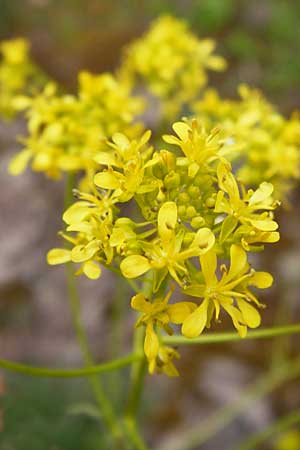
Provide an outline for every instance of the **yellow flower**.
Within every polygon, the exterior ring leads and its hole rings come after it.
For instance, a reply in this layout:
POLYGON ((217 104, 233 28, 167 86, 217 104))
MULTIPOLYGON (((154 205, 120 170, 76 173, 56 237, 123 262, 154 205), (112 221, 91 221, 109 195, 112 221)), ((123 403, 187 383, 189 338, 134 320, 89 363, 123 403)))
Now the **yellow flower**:
POLYGON ((151 146, 146 146, 151 136, 151 131, 146 131, 139 140, 134 140, 130 141, 124 134, 118 133, 114 134, 112 138, 113 142, 109 144, 113 151, 103 152, 98 153, 94 159, 97 163, 108 167, 107 170, 103 170, 95 175, 94 180, 95 185, 100 188, 114 191, 114 196, 118 202, 124 202, 128 201, 136 194, 150 192, 157 188, 158 183, 150 179, 148 183, 144 176, 145 169, 150 166, 153 162, 147 161, 152 154, 153 150, 151 146))
POLYGON ((236 175, 247 185, 257 187, 264 181, 270 181, 275 187, 275 199, 285 199, 286 195, 300 176, 300 160, 299 156, 300 148, 300 125, 299 114, 295 113, 287 120, 263 97, 262 93, 245 85, 240 85, 239 90, 240 100, 221 99, 215 90, 207 90, 201 99, 193 105, 193 109, 196 113, 197 117, 206 127, 211 128, 217 125, 221 128, 220 136, 224 141, 222 155, 227 157, 231 161, 237 161, 239 168, 236 175))
POLYGON ((77 233, 71 237, 64 233, 60 233, 64 238, 74 246, 71 250, 55 248, 49 251, 47 256, 47 260, 50 265, 60 264, 71 261, 80 264, 80 267, 76 274, 79 275, 83 273, 90 279, 96 279, 100 277, 101 273, 100 263, 107 265, 111 264, 114 252, 112 247, 109 241, 112 230, 113 211, 112 213, 113 202, 110 197, 105 197, 101 198, 90 194, 79 194, 82 199, 74 204, 65 211, 63 218, 67 225, 66 232, 77 233))
POLYGON ((177 371, 171 362, 172 358, 176 356, 176 352, 172 349, 165 347, 161 344, 158 336, 155 331, 156 326, 164 329, 168 334, 172 334, 172 330, 168 323, 181 324, 189 314, 196 309, 196 304, 192 302, 181 302, 169 305, 168 303, 172 293, 172 288, 164 298, 157 298, 152 302, 146 299, 144 295, 140 293, 133 297, 131 301, 132 308, 142 313, 135 326, 146 325, 144 348, 145 354, 148 360, 150 373, 152 373, 157 369, 163 369, 170 376, 177 376, 177 371))
POLYGON ((143 105, 139 98, 131 96, 131 90, 126 84, 109 74, 93 75, 83 71, 79 76, 79 90, 78 95, 58 94, 56 86, 52 83, 47 84, 43 92, 34 98, 29 100, 29 107, 27 112, 29 137, 22 140, 26 148, 11 161, 10 172, 15 175, 21 173, 26 167, 29 161, 33 170, 44 172, 52 178, 57 178, 64 172, 84 170, 90 182, 98 166, 94 160, 94 156, 106 148, 105 142, 116 130, 127 132, 129 136, 141 132, 132 121, 142 111, 143 105))
POLYGON ((207 162, 220 158, 218 152, 221 146, 221 142, 216 139, 218 133, 218 129, 212 130, 211 134, 207 134, 204 128, 199 126, 196 120, 193 120, 191 126, 183 122, 177 122, 173 124, 173 129, 179 138, 171 135, 164 135, 163 137, 164 141, 170 144, 174 144, 179 146, 186 157, 188 161, 188 176, 194 178, 202 165, 207 162))
POLYGON ((188 287, 185 291, 189 295, 202 298, 204 299, 200 306, 188 317, 184 321, 182 327, 182 333, 187 337, 192 338, 197 336, 202 332, 205 327, 210 327, 210 323, 214 313, 216 320, 218 320, 221 306, 231 317, 234 325, 241 337, 245 336, 247 331, 247 327, 255 328, 260 325, 261 319, 257 310, 252 306, 250 302, 254 302, 257 306, 262 306, 248 288, 248 286, 253 286, 264 289, 272 285, 272 276, 266 272, 257 272, 250 270, 247 261, 247 255, 243 248, 235 244, 230 247, 230 267, 228 272, 225 266, 221 266, 222 276, 219 281, 216 274, 217 268, 217 257, 215 251, 212 250, 204 255, 200 256, 201 267, 204 280, 204 284, 195 284, 188 287))
POLYGON ((7 119, 11 119, 20 111, 28 107, 27 95, 34 94, 39 91, 44 83, 46 78, 30 59, 29 54, 30 47, 29 42, 24 39, 17 39, 0 42, 0 115, 7 119))
POLYGON ((121 70, 123 76, 132 80, 141 80, 153 94, 161 99, 165 114, 170 117, 174 117, 179 111, 183 104, 194 98, 207 82, 207 70, 222 71, 227 66, 223 58, 214 54, 215 42, 210 39, 199 40, 188 28, 185 22, 169 16, 164 16, 156 20, 147 33, 128 47, 121 70))
POLYGON ((196 232, 187 249, 182 249, 184 234, 183 230, 176 231, 178 214, 176 202, 166 202, 161 207, 158 213, 157 224, 158 238, 151 243, 144 243, 143 246, 147 256, 139 255, 131 255, 125 258, 121 263, 120 267, 124 276, 128 278, 135 278, 145 273, 151 269, 154 269, 156 278, 155 283, 155 292, 159 287, 169 272, 172 277, 181 285, 184 285, 184 278, 188 278, 188 270, 185 266, 185 261, 196 256, 206 253, 214 245, 215 237, 209 228, 202 228, 196 232))
MULTIPOLYGON (((217 173, 220 190, 217 195, 215 207, 215 212, 228 214, 222 224, 220 239, 222 243, 236 227, 238 222, 250 226, 254 231, 267 232, 273 232, 278 229, 278 224, 272 219, 272 215, 268 211, 274 210, 277 204, 272 201, 273 184, 266 182, 261 183, 259 187, 255 191, 249 190, 241 196, 238 184, 230 169, 229 164, 225 164, 221 162, 218 166, 217 173)), ((259 236, 256 232, 255 236, 259 236)))

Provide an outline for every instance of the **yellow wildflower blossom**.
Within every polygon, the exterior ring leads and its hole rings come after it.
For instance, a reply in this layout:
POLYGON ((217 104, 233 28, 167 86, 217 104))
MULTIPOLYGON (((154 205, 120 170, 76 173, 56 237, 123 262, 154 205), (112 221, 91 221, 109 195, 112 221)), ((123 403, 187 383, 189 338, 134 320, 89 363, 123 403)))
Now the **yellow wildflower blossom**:
POLYGON ((163 204, 158 213, 157 224, 158 238, 149 244, 145 243, 143 245, 146 256, 140 255, 131 255, 124 259, 120 266, 123 275, 128 278, 135 278, 145 273, 151 269, 155 270, 156 281, 154 291, 157 290, 168 273, 181 285, 185 284, 185 279, 188 278, 188 271, 184 263, 187 260, 205 253, 214 245, 215 237, 209 228, 202 228, 196 232, 188 248, 182 250, 184 232, 180 231, 176 233, 177 220, 178 216, 176 203, 172 202, 167 202, 163 204))
POLYGON ((144 346, 144 351, 149 363, 149 370, 151 374, 158 367, 163 371, 167 371, 169 376, 175 376, 179 374, 171 362, 172 358, 177 356, 173 350, 163 346, 160 342, 159 337, 154 330, 156 326, 164 329, 168 334, 172 334, 172 329, 168 323, 181 324, 196 308, 196 304, 192 302, 181 302, 174 304, 168 304, 170 298, 172 294, 172 288, 164 298, 157 298, 152 302, 146 299, 144 295, 140 293, 134 296, 131 301, 132 308, 142 313, 135 326, 145 325, 146 328, 144 346))
POLYGON ((96 154, 106 147, 105 140, 118 130, 134 134, 140 130, 133 124, 134 117, 141 112, 143 105, 140 99, 136 97, 131 97, 131 91, 126 84, 109 74, 93 75, 83 71, 79 76, 79 91, 77 96, 66 94, 62 95, 58 94, 56 86, 52 83, 48 84, 41 94, 32 99, 28 99, 29 107, 27 112, 29 137, 21 139, 25 147, 12 161, 10 165, 10 172, 15 175, 21 173, 26 167, 29 161, 33 170, 45 172, 49 177, 56 178, 63 172, 83 170, 92 178, 97 165, 93 159, 96 154))
POLYGON ((226 66, 225 60, 221 57, 214 54, 215 42, 211 39, 199 40, 189 29, 185 22, 169 16, 164 16, 156 20, 145 35, 133 42, 127 49, 121 71, 124 76, 135 81, 141 80, 155 96, 161 99, 165 114, 170 117, 174 117, 180 110, 183 104, 194 99, 207 82, 207 70, 222 71, 226 66))
POLYGON ((19 38, 0 42, 0 115, 7 119, 13 118, 17 112, 27 107, 28 103, 24 95, 35 95, 44 83, 46 78, 30 59, 29 54, 30 46, 27 40, 19 38))
POLYGON ((191 313, 184 321, 182 327, 182 334, 190 338, 198 336, 202 332, 205 327, 210 327, 210 323, 214 313, 216 320, 218 320, 221 307, 230 315, 234 325, 241 337, 245 336, 247 331, 247 327, 255 328, 260 325, 261 319, 257 310, 252 306, 250 302, 254 302, 258 307, 262 306, 248 288, 250 285, 263 289, 271 286, 273 280, 271 275, 266 272, 256 272, 249 269, 246 252, 242 247, 234 244, 230 250, 230 267, 228 271, 225 266, 221 266, 222 276, 219 281, 216 274, 217 266, 217 257, 214 250, 200 256, 201 267, 204 280, 204 284, 196 284, 192 285, 185 290, 185 293, 195 297, 199 297, 204 299, 200 306, 191 313))

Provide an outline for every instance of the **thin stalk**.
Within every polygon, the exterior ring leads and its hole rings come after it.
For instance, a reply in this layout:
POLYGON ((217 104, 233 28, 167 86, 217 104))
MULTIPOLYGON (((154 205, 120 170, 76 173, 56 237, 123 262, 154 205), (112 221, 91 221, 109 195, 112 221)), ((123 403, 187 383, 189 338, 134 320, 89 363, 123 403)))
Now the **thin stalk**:
MULTIPOLYGON (((147 364, 144 354, 142 359, 135 364, 132 365, 131 382, 131 388, 129 392, 129 397, 128 402, 125 413, 125 416, 132 419, 136 417, 138 411, 139 405, 143 390, 144 380, 146 374, 147 364)), ((142 354, 142 349, 144 338, 144 329, 140 327, 135 331, 134 340, 134 352, 137 352, 137 354, 142 354)))
MULTIPOLYGON (((68 294, 71 313, 73 325, 75 330, 77 339, 82 355, 84 361, 87 367, 93 365, 93 358, 89 348, 89 344, 82 321, 79 295, 76 287, 72 263, 68 263, 66 266, 68 294)), ((89 380, 102 417, 106 425, 111 432, 112 436, 121 449, 122 447, 123 431, 114 412, 110 401, 106 396, 100 380, 97 376, 90 376, 89 380)), ((72 203, 72 190, 74 186, 74 174, 72 173, 67 176, 64 201, 66 209, 72 203)))
POLYGON ((295 324, 291 325, 277 327, 263 328, 253 331, 249 331, 246 336, 247 337, 242 338, 235 332, 210 333, 202 335, 196 338, 189 339, 182 336, 177 335, 169 336, 164 336, 162 339, 165 344, 177 345, 181 344, 183 345, 206 344, 214 344, 237 341, 241 341, 255 339, 265 339, 280 336, 296 334, 300 333, 300 324, 295 324))
POLYGON ((19 373, 24 375, 42 377, 67 378, 84 377, 120 369, 133 363, 141 359, 141 356, 136 354, 130 354, 128 355, 102 364, 89 366, 82 368, 67 369, 61 368, 52 368, 36 367, 15 362, 3 359, 0 359, 0 367, 13 372, 19 373))
POLYGON ((238 417, 258 399, 269 394, 284 383, 296 378, 300 375, 300 358, 297 358, 292 361, 290 361, 281 367, 270 371, 265 374, 256 382, 245 390, 234 403, 222 408, 215 414, 209 417, 186 432, 181 433, 180 437, 176 435, 176 439, 171 439, 157 450, 190 450, 194 448, 199 448, 206 442, 224 429, 238 417))
POLYGON ((262 431, 256 433, 251 436, 245 441, 236 446, 233 450, 253 450, 257 449, 260 445, 269 439, 274 437, 274 435, 281 433, 285 431, 295 425, 300 423, 300 413, 299 409, 287 415, 278 419, 278 420, 272 423, 262 431))
POLYGON ((124 421, 126 426, 126 430, 131 441, 134 445, 137 450, 149 450, 139 433, 137 427, 136 421, 133 419, 129 417, 125 417, 124 421))
MULTIPOLYGON (((81 318, 80 302, 77 290, 75 284, 74 276, 71 263, 68 263, 66 268, 67 270, 67 279, 69 298, 72 319, 81 353, 86 366, 90 366, 93 365, 93 359, 89 349, 88 341, 85 332, 81 318)), ((105 422, 107 427, 111 430, 112 435, 119 445, 121 445, 122 434, 122 430, 114 413, 111 403, 107 398, 99 378, 91 375, 89 380, 102 417, 105 422)))
MULTIPOLYGON (((127 431, 129 435, 135 444, 138 450, 147 450, 147 447, 141 435, 139 434, 137 426, 137 416, 140 403, 144 386, 144 382, 147 366, 147 362, 144 355, 143 346, 144 338, 145 334, 144 329, 140 327, 135 330, 134 335, 134 351, 137 354, 143 355, 142 359, 136 363, 132 364, 131 375, 131 386, 129 392, 127 407, 126 406, 124 421, 127 431)), ((147 276, 145 280, 142 291, 147 298, 151 298, 153 286, 152 273, 150 273, 151 283, 147 276)))

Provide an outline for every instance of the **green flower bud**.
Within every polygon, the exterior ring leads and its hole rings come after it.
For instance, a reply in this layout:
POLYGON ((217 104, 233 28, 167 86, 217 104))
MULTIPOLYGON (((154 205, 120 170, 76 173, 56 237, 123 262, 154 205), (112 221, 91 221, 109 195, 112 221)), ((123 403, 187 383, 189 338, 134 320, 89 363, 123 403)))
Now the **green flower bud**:
POLYGON ((166 188, 166 189, 170 190, 171 189, 178 188, 180 185, 181 180, 179 174, 173 171, 172 171, 166 175, 164 179, 164 184, 166 188))
POLYGON ((182 218, 184 218, 186 213, 186 207, 184 205, 180 205, 179 207, 178 205, 178 215, 182 218))
POLYGON ((214 200, 216 199, 212 197, 208 197, 205 202, 205 205, 209 208, 214 208, 216 200, 214 200))
POLYGON ((192 227, 197 229, 198 228, 203 227, 206 223, 203 217, 201 216, 197 216, 192 219, 191 224, 192 227))
POLYGON ((188 194, 185 192, 183 192, 178 195, 178 203, 182 205, 182 204, 186 204, 186 205, 190 203, 190 199, 188 194))
POLYGON ((189 195, 192 199, 196 199, 200 197, 201 196, 201 192, 198 186, 191 185, 190 187, 189 185, 188 192, 189 195))
POLYGON ((169 198, 171 201, 175 201, 177 198, 179 193, 178 189, 171 189, 173 190, 169 191, 169 198))
POLYGON ((186 210, 186 214, 187 218, 191 219, 192 218, 196 216, 197 214, 197 212, 195 208, 193 207, 195 206, 188 206, 186 210))

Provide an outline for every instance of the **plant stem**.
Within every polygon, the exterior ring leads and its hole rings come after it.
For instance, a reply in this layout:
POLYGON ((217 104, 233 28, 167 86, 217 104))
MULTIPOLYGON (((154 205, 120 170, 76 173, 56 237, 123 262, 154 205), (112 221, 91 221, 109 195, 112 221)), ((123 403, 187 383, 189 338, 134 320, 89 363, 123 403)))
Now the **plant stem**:
POLYGON ((273 438, 274 435, 282 432, 288 429, 294 425, 300 422, 300 411, 296 410, 272 423, 267 427, 263 430, 250 436, 247 440, 243 442, 232 450, 254 450, 258 448, 258 446, 270 438, 273 438))
POLYGON ((226 427, 237 417, 243 413, 253 403, 258 399, 270 393, 284 383, 297 377, 300 375, 300 358, 288 362, 281 367, 271 370, 262 376, 259 380, 244 391, 239 397, 237 401, 221 409, 215 414, 202 421, 201 425, 198 424, 191 429, 181 434, 179 438, 177 434, 175 439, 171 439, 158 449, 161 450, 190 450, 194 448, 199 448, 206 442, 226 427))
MULTIPOLYGON (((134 352, 137 354, 143 355, 141 360, 134 364, 132 364, 131 375, 131 386, 129 391, 128 402, 125 412, 124 422, 128 433, 132 440, 138 450, 147 450, 147 446, 140 435, 137 428, 137 415, 140 402, 142 395, 147 366, 147 362, 145 356, 144 357, 143 345, 145 333, 144 328, 138 327, 134 333, 134 352)), ((151 283, 147 276, 145 280, 142 291, 147 298, 151 298, 152 294, 153 281, 152 280, 152 273, 150 273, 151 283)))
POLYGON ((149 450, 139 433, 137 429, 136 420, 135 420, 130 417, 125 417, 124 421, 126 428, 126 430, 131 441, 134 445, 137 450, 149 450))
MULTIPOLYGON (((77 338, 85 364, 89 366, 93 365, 93 359, 89 349, 88 343, 84 328, 81 319, 80 302, 77 290, 75 284, 74 276, 71 263, 67 263, 67 279, 69 298, 73 324, 74 326, 77 338)), ((122 431, 117 419, 114 414, 112 406, 110 402, 105 395, 104 390, 100 381, 96 376, 90 376, 90 383, 101 414, 107 426, 110 430, 115 440, 121 445, 122 431)))
MULTIPOLYGON (((145 358, 143 354, 142 359, 135 364, 132 365, 131 380, 131 388, 129 392, 129 397, 125 415, 128 418, 135 418, 137 414, 140 400, 142 394, 143 388, 144 378, 146 373, 147 363, 145 358)), ((144 328, 139 328, 135 331, 134 338, 134 351, 138 354, 142 354, 142 347, 144 339, 144 328)))
MULTIPOLYGON (((72 263, 68 263, 66 266, 68 294, 72 320, 76 334, 77 339, 82 355, 84 361, 87 367, 93 365, 93 358, 89 348, 89 344, 82 321, 81 316, 80 300, 76 287, 72 263)), ((114 412, 110 401, 106 396, 99 378, 95 376, 90 376, 89 380, 102 417, 106 425, 111 432, 112 436, 119 447, 117 448, 123 448, 123 431, 114 412)), ((72 201, 72 190, 74 186, 74 173, 69 173, 66 180, 64 201, 65 205, 65 208, 69 207, 72 201)))
POLYGON ((89 366, 82 368, 67 369, 61 368, 48 368, 38 367, 22 364, 7 360, 0 359, 0 367, 1 367, 7 370, 25 375, 43 377, 67 378, 84 377, 120 369, 133 363, 141 359, 141 355, 129 354, 129 355, 102 364, 89 366))
POLYGON ((164 343, 174 345, 181 344, 186 345, 223 343, 227 342, 248 340, 255 339, 259 339, 272 338, 277 336, 290 335, 300 333, 300 324, 294 324, 280 327, 276 327, 264 328, 253 331, 249 331, 245 338, 241 338, 236 332, 213 333, 209 333, 205 335, 202 335, 197 338, 189 339, 182 336, 177 335, 171 336, 164 336, 162 339, 164 343))

